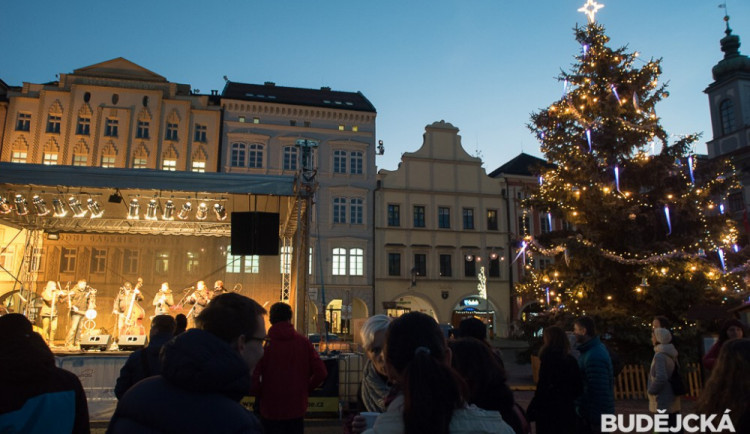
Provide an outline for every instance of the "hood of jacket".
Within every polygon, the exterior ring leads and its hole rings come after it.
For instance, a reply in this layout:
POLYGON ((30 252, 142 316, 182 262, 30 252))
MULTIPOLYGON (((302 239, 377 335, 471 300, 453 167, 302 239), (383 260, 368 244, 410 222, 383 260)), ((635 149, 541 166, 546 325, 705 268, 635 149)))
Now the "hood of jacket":
POLYGON ((161 354, 162 374, 167 381, 181 388, 192 391, 204 393, 219 393, 237 401, 250 392, 251 382, 251 373, 248 367, 237 351, 228 344, 208 332, 197 329, 190 329, 163 345, 161 354))
POLYGON ((678 352, 673 344, 669 343, 670 344, 658 344, 654 346, 655 353, 662 353, 674 359, 678 357, 678 352))
POLYGON ((296 333, 294 326, 290 322, 286 321, 281 321, 271 326, 268 331, 268 337, 272 340, 292 340, 296 333))

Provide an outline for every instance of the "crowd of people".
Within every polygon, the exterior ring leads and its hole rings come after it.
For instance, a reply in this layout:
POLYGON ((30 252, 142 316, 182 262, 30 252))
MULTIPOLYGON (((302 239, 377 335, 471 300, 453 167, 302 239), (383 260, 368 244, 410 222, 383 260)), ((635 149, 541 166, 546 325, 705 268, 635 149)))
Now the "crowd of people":
MULTIPOLYGON (((358 412, 343 427, 349 433, 481 433, 530 434, 533 421, 536 433, 601 433, 601 415, 614 413, 614 369, 609 351, 598 335, 594 321, 586 315, 575 320, 572 332, 553 325, 543 330, 538 383, 532 400, 524 411, 515 401, 507 380, 501 353, 488 344, 485 324, 475 318, 465 319, 450 340, 432 317, 415 311, 393 318, 379 314, 366 319, 360 331, 366 359, 358 396, 358 412)), ((209 298, 195 318, 195 327, 188 329, 186 316, 156 315, 152 320, 149 345, 130 354, 114 387, 118 403, 107 429, 108 433, 157 432, 192 432, 303 433, 309 393, 326 380, 327 368, 309 340, 294 330, 290 305, 276 302, 268 311, 252 299, 233 292, 225 292, 209 298), (255 397, 254 412, 239 402, 247 394, 255 397), (271 325, 267 332, 264 315, 268 314, 271 325)), ((56 366, 51 350, 26 317, 20 314, 0 315, 0 385, 0 432, 63 432, 86 433, 90 431, 86 396, 77 376, 56 366)), ((750 430, 750 344, 743 323, 732 319, 723 326, 718 342, 705 355, 704 363, 711 372, 698 401, 696 411, 707 414, 724 414, 727 409, 738 433, 750 430)), ((667 318, 658 317, 653 320, 651 337, 654 353, 648 373, 649 410, 666 414, 673 432, 679 432, 680 391, 673 378, 679 377, 678 353, 667 318)), ((167 304, 168 286, 154 299, 154 306, 167 304)), ((85 281, 78 291, 86 292, 85 281)))

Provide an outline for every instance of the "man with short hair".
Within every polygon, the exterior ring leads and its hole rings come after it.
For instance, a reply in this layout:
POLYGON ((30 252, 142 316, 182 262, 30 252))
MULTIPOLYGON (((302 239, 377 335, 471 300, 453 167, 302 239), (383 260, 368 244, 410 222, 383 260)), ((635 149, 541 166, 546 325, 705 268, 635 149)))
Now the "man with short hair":
POLYGON ((129 389, 120 400, 108 428, 108 433, 160 432, 262 433, 262 429, 256 417, 238 402, 250 391, 252 370, 263 355, 266 336, 264 319, 265 309, 252 299, 235 293, 217 296, 196 319, 197 328, 188 330, 166 343, 161 350, 162 374, 141 381, 129 389))
POLYGON ((88 309, 95 309, 95 290, 87 285, 85 278, 78 281, 76 286, 68 292, 68 298, 70 307, 69 316, 68 332, 66 336, 65 346, 70 350, 79 348, 81 333, 81 322, 88 309))
POLYGON ((162 347, 168 341, 173 338, 176 325, 175 319, 168 315, 157 315, 152 319, 148 344, 145 348, 139 349, 131 353, 121 370, 114 389, 115 395, 119 400, 123 396, 128 389, 142 379, 152 376, 160 374, 161 370, 161 362, 159 358, 159 354, 162 347))
POLYGON ((614 414, 614 380, 612 363, 607 349, 596 334, 595 324, 592 318, 584 316, 574 320, 574 332, 580 353, 578 361, 583 380, 583 394, 576 400, 576 408, 579 418, 579 433, 601 433, 601 414, 614 414))
POLYGON ((261 421, 266 434, 295 434, 304 432, 304 418, 308 405, 308 394, 325 380, 327 373, 325 366, 310 341, 295 330, 291 322, 292 310, 288 304, 280 302, 271 306, 269 317, 271 324, 268 335, 269 341, 265 349, 265 354, 255 369, 253 376, 253 391, 260 404, 261 421))

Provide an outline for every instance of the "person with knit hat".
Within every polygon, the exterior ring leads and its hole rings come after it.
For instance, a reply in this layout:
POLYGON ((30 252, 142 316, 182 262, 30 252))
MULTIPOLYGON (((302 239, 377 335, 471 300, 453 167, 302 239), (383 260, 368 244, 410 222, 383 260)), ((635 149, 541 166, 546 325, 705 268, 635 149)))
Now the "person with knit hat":
POLYGON ((674 371, 678 366, 678 352, 672 343, 672 334, 665 328, 654 328, 652 331, 652 342, 655 354, 652 361, 648 377, 648 387, 649 409, 652 413, 657 413, 657 411, 666 411, 669 416, 669 427, 677 425, 677 416, 681 409, 680 396, 675 394, 669 381, 674 371))

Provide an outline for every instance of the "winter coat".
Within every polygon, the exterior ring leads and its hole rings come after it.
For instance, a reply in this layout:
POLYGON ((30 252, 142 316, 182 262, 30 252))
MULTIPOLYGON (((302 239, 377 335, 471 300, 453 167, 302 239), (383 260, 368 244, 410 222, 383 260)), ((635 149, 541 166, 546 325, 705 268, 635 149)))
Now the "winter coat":
POLYGON ((583 393, 576 402, 576 408, 578 415, 584 418, 590 425, 599 426, 602 414, 614 414, 614 383, 612 363, 607 349, 598 337, 593 337, 587 342, 577 347, 581 353, 578 362, 583 381, 583 393))
POLYGON ((0 426, 0 433, 50 433, 54 432, 83 433, 90 433, 89 418, 86 397, 80 381, 76 375, 63 369, 56 367, 53 355, 39 334, 33 333, 26 337, 0 338, 0 426))
MULTIPOLYGON (((473 406, 468 406, 462 409, 454 409, 448 430, 452 434, 514 434, 513 430, 502 418, 498 411, 486 411, 473 406)), ((403 412, 404 406, 404 395, 399 395, 391 402, 386 411, 377 417, 373 428, 366 430, 363 434, 400 434, 404 432, 403 412)))
POLYGON ((251 379, 248 367, 237 351, 225 342, 204 330, 190 329, 164 345, 161 354, 162 374, 145 379, 130 388, 120 400, 108 428, 107 433, 173 433, 177 434, 192 433, 261 433, 262 429, 256 417, 239 403, 240 399, 249 392, 251 379))
POLYGON ((540 360, 539 379, 534 396, 528 408, 527 415, 530 419, 536 421, 536 434, 559 433, 576 433, 576 421, 575 400, 583 393, 583 386, 581 374, 577 360, 568 354, 564 354, 560 351, 549 350, 542 353, 540 360))
POLYGON ((161 373, 161 362, 159 356, 162 346, 174 337, 171 333, 153 335, 147 347, 132 352, 121 369, 114 389, 115 395, 120 400, 128 389, 141 380, 161 373))
POLYGON ((255 369, 253 376, 253 393, 259 401, 261 418, 271 420, 281 420, 303 418, 307 410, 309 393, 323 382, 328 374, 325 365, 309 340, 294 330, 293 325, 287 321, 282 321, 271 326, 268 332, 269 343, 265 347, 264 354, 255 369))
POLYGON ((668 413, 675 413, 680 411, 681 404, 680 397, 675 395, 669 382, 669 380, 675 368, 678 353, 673 344, 659 344, 654 347, 655 353, 651 365, 648 378, 648 388, 649 410, 654 413, 658 410, 667 410, 668 413))

